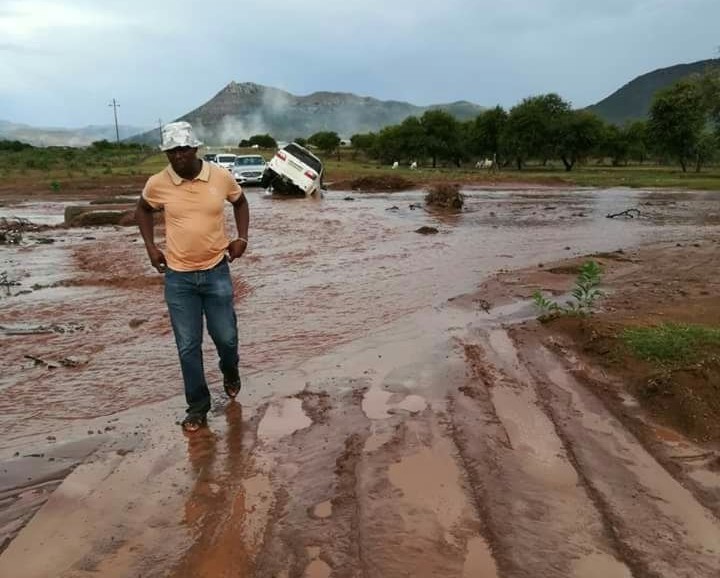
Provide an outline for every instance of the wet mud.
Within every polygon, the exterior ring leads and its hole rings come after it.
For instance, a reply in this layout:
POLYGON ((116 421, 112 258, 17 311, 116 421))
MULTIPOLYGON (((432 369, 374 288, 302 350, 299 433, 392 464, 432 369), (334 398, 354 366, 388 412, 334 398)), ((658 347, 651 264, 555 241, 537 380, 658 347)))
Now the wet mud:
MULTIPOLYGON (((0 332, 0 425, 6 434, 0 442, 0 528, 4 533, 0 575, 28 577, 145 576, 200 577, 434 577, 712 577, 720 566, 720 522, 711 498, 720 488, 709 468, 683 472, 668 466, 660 451, 615 414, 578 373, 569 354, 549 346, 536 325, 529 295, 546 281, 562 292, 573 272, 556 270, 565 258, 601 253, 634 267, 629 248, 656 243, 688 244, 720 234, 712 194, 616 190, 468 190, 462 213, 424 211, 421 191, 367 194, 332 191, 321 201, 279 200, 251 191, 252 232, 249 253, 232 267, 240 332, 244 388, 236 402, 225 401, 211 343, 206 339, 205 360, 214 400, 208 428, 186 438, 176 424, 184 409, 177 358, 162 297, 162 278, 150 268, 137 232, 119 227, 57 230, 53 244, 2 247, 0 267, 20 283, 1 302, 0 327, 27 330, 0 332), (639 206, 639 219, 606 219, 607 214, 639 206), (413 232, 421 226, 436 227, 440 233, 424 237, 413 232), (70 331, 38 331, 53 325, 70 331)), ((2 207, 3 213, 52 222, 62 203, 2 207)))

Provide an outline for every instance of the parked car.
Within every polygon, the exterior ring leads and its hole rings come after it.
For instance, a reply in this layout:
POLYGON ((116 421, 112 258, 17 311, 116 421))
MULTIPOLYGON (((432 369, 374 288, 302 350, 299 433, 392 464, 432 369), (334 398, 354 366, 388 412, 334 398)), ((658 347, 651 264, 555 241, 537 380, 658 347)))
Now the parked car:
POLYGON ((259 155, 240 155, 236 157, 232 171, 235 181, 241 184, 261 184, 262 176, 267 164, 264 158, 259 155))
POLYGON ((231 171, 234 167, 234 163, 236 158, 236 154, 222 153, 217 153, 216 157, 214 162, 218 165, 223 167, 231 171))
POLYGON ((308 195, 321 194, 323 173, 324 169, 321 160, 305 148, 293 142, 280 149, 270 161, 262 176, 261 185, 266 188, 270 188, 277 193, 295 195, 308 195))
POLYGON ((214 153, 208 153, 204 155, 203 156, 203 160, 207 162, 215 162, 216 158, 216 154, 214 153))

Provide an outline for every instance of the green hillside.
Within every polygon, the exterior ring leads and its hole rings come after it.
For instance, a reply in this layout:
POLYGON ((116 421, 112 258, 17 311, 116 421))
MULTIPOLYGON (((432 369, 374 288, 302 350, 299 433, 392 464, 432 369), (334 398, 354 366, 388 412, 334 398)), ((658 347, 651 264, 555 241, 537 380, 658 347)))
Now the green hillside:
POLYGON ((648 114, 654 94, 659 90, 671 85, 681 79, 694 74, 701 74, 709 67, 720 66, 720 59, 710 59, 687 64, 682 64, 656 70, 638 77, 627 84, 606 98, 588 108, 606 121, 620 125, 628 121, 645 119, 648 114))

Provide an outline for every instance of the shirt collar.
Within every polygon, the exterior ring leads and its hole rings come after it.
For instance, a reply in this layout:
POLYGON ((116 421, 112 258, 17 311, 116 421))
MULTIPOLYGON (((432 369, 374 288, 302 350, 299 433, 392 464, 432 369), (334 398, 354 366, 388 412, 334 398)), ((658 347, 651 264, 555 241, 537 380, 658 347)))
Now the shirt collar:
MULTIPOLYGON (((200 173, 192 180, 200 180, 205 182, 209 182, 210 172, 210 167, 208 162, 202 160, 202 167, 200 173)), ((177 174, 173 169, 171 165, 168 165, 166 169, 170 178, 174 185, 178 186, 182 183, 184 179, 177 174)))

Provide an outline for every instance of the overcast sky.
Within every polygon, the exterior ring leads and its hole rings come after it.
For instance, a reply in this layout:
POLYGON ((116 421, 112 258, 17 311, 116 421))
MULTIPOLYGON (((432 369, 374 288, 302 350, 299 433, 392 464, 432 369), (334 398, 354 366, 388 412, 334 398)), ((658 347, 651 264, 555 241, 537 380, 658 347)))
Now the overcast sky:
POLYGON ((720 0, 444 0, 433 2, 402 0, 285 0, 278 2, 235 0, 103 0, 0 0, 0 120, 47 126, 75 127, 114 122, 108 103, 116 97, 120 124, 147 126, 174 119, 207 101, 230 81, 252 81, 303 95, 320 90, 349 92, 384 99, 402 100, 421 105, 467 100, 486 106, 498 104, 508 108, 529 95, 555 91, 579 108, 598 101, 638 75, 657 68, 719 56, 720 34, 720 0))

